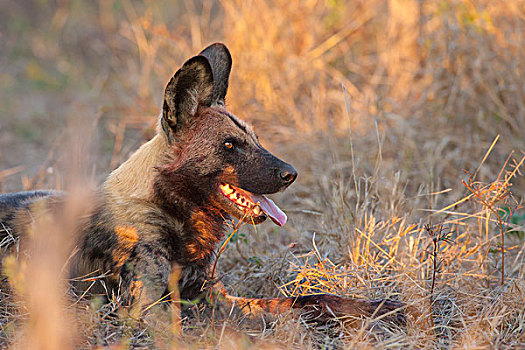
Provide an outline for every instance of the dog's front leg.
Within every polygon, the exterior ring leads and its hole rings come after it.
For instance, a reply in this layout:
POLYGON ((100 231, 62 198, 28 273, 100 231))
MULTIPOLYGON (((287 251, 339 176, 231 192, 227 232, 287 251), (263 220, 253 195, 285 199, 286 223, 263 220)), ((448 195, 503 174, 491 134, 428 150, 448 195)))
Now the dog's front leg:
POLYGON ((291 311, 302 316, 306 320, 324 323, 333 320, 340 320, 347 326, 360 326, 363 317, 382 318, 388 316, 390 320, 401 324, 405 324, 405 305, 400 302, 389 300, 371 300, 352 298, 326 294, 313 295, 293 297, 271 298, 248 298, 232 296, 226 290, 220 281, 215 286, 228 303, 237 307, 245 314, 251 317, 258 316, 266 313, 276 315, 291 311))
POLYGON ((130 306, 134 315, 141 316, 143 312, 152 309, 159 309, 162 301, 162 298, 167 291, 171 272, 171 265, 169 260, 167 251, 161 245, 154 242, 139 243, 134 249, 128 260, 123 265, 120 273, 122 298, 123 305, 130 306))

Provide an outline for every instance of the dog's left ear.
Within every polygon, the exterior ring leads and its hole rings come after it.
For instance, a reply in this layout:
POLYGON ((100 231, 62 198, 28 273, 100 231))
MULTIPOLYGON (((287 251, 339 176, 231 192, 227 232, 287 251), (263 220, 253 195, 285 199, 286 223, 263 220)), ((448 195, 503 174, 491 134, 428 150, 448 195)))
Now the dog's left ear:
POLYGON ((226 94, 228 89, 229 77, 232 65, 232 57, 227 47, 221 43, 214 43, 203 50, 199 55, 207 58, 211 66, 213 74, 214 85, 212 98, 213 104, 224 104, 226 94))
POLYGON ((197 112, 199 106, 210 107, 213 101, 214 86, 212 68, 207 58, 203 56, 195 56, 187 61, 175 74, 171 79, 167 85, 165 91, 161 124, 169 139, 172 134, 175 134, 194 117, 197 112))

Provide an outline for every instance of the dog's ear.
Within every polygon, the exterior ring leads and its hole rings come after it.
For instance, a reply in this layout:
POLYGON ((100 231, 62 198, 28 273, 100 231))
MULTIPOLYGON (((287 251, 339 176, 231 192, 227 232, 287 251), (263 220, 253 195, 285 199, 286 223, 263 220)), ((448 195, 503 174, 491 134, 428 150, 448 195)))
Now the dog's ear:
POLYGON ((165 91, 161 123, 164 130, 167 134, 169 138, 172 133, 175 134, 190 120, 194 117, 199 106, 210 106, 213 102, 213 95, 214 89, 212 68, 207 58, 203 56, 195 56, 187 61, 175 74, 171 79, 167 85, 165 91))
POLYGON ((214 83, 213 94, 212 99, 214 104, 219 103, 225 104, 224 102, 228 87, 229 77, 232 65, 232 57, 227 47, 221 43, 214 43, 203 50, 199 55, 207 58, 212 68, 214 83))

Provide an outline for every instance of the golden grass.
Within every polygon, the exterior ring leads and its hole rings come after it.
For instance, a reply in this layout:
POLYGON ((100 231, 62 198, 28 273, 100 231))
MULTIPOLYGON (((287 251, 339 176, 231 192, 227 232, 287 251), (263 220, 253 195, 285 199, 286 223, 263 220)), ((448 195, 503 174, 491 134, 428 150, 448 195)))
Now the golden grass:
MULTIPOLYGON (((2 83, 0 98, 0 188, 5 191, 39 188, 80 188, 74 180, 99 181, 153 133, 164 85, 182 62, 213 41, 223 41, 230 47, 234 61, 227 104, 230 111, 252 123, 266 146, 299 169, 299 180, 285 193, 275 197, 291 219, 283 229, 265 223, 254 231, 245 225, 231 240, 218 263, 217 272, 231 293, 246 296, 302 295, 325 292, 368 298, 392 298, 406 302, 411 312, 406 328, 390 324, 383 319, 370 319, 357 331, 304 323, 285 315, 267 322, 245 320, 216 304, 213 319, 205 312, 182 322, 180 337, 169 337, 180 330, 175 318, 149 336, 142 325, 119 313, 117 299, 106 305, 84 299, 72 306, 66 298, 61 269, 67 258, 61 253, 54 258, 40 249, 52 243, 64 252, 70 242, 64 238, 76 223, 52 217, 40 220, 38 232, 47 233, 32 249, 34 258, 27 263, 8 260, 3 266, 15 290, 14 297, 4 278, 0 286, 1 346, 44 348, 153 346, 191 348, 285 348, 294 347, 379 348, 424 347, 447 348, 516 348, 525 346, 524 217, 521 202, 525 188, 523 177, 525 114, 525 50, 522 44, 525 27, 525 1, 310 0, 306 1, 265 0, 257 1, 230 0, 194 2, 103 0, 96 2, 7 2, 0 5, 2 83), (434 238, 439 227, 450 233, 451 244, 434 238), (68 139, 79 140, 78 146, 65 146, 68 139)), ((71 218, 83 210, 72 205, 71 218)))

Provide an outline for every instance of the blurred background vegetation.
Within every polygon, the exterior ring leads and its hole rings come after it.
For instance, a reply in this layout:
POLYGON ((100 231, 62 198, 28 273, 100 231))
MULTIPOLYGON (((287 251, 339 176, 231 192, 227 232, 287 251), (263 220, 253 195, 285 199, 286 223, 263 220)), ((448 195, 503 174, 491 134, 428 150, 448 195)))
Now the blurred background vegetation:
MULTIPOLYGON (((223 271, 230 271, 225 278, 240 294, 268 296, 312 291, 301 277, 324 270, 322 290, 371 297, 427 287, 430 267, 423 223, 440 222, 454 226, 456 246, 444 249, 443 271, 454 270, 443 282, 443 305, 462 304, 460 313, 441 307, 441 346, 453 344, 518 344, 524 331, 516 331, 523 320, 523 292, 495 289, 501 268, 496 217, 482 202, 465 201, 462 208, 431 216, 431 211, 448 206, 474 190, 489 202, 504 177, 523 156, 525 148, 525 1, 481 0, 258 0, 181 1, 154 0, 5 0, 0 2, 0 183, 1 192, 40 188, 67 188, 68 137, 79 134, 86 143, 76 151, 85 176, 97 184, 154 133, 165 84, 180 65, 211 42, 222 41, 230 48, 234 60, 227 105, 230 111, 252 124, 266 146, 299 169, 298 183, 276 198, 291 218, 283 230, 263 225, 257 235, 241 235, 233 249, 221 261, 223 271), (503 294, 515 297, 514 304, 475 308, 470 302, 482 303, 481 295, 490 295, 493 301, 503 294), (317 265, 289 255, 310 252, 315 232, 319 250, 310 256, 317 265), (461 181, 469 179, 469 171, 479 183, 469 190, 461 181), (467 285, 479 298, 457 294, 467 285), (489 315, 496 320, 487 326, 480 315, 489 315), (499 139, 485 161, 484 156, 499 134, 499 139), (383 254, 400 262, 392 265, 383 254)), ((507 244, 514 262, 507 272, 512 283, 523 278, 523 210, 509 224, 515 233, 507 244)), ((507 189, 515 201, 499 203, 502 214, 515 210, 525 191, 525 181, 518 175, 507 189)), ((421 347, 426 343, 415 332, 403 343, 421 347)), ((288 331, 276 329, 275 339, 287 339, 288 331)), ((101 344, 111 333, 110 329, 90 344, 101 344)), ((293 344, 314 344, 300 337, 293 344)))
POLYGON ((311 143, 326 143, 327 134, 346 137, 351 128, 357 138, 375 137, 376 125, 383 140, 383 159, 395 161, 393 166, 418 177, 416 183, 441 181, 446 186, 465 170, 472 170, 497 134, 503 135, 496 153, 505 158, 510 150, 523 148, 525 124, 524 49, 523 44, 524 4, 519 1, 428 1, 421 0, 325 1, 133 1, 129 0, 71 1, 29 1, 3 1, 0 5, 1 74, 0 117, 0 168, 4 171, 20 165, 25 169, 0 178, 4 191, 45 185, 47 180, 21 182, 21 175, 34 176, 43 164, 50 173, 55 152, 66 127, 76 123, 92 133, 93 145, 89 155, 96 174, 105 174, 117 165, 142 141, 151 135, 161 101, 165 84, 180 64, 210 42, 223 41, 230 47, 235 60, 228 102, 231 111, 251 122, 268 142, 292 140, 304 141, 306 136, 325 134, 311 143), (342 86, 347 90, 346 104, 342 86))

